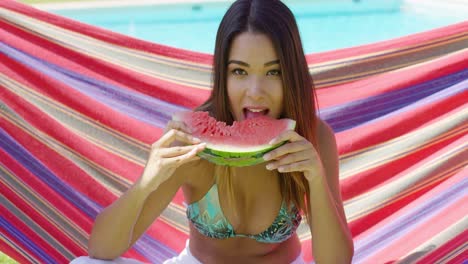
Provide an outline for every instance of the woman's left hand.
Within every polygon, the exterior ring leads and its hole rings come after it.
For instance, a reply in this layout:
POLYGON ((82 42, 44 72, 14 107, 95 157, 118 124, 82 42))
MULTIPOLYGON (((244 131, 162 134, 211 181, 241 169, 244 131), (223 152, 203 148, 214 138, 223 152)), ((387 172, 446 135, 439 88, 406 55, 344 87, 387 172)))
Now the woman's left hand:
POLYGON ((280 173, 293 172, 303 172, 307 180, 311 181, 314 176, 321 176, 323 172, 323 167, 322 162, 318 153, 314 147, 313 144, 293 130, 289 130, 284 132, 270 142, 270 144, 276 144, 280 142, 287 141, 287 143, 274 150, 269 152, 263 156, 265 161, 271 161, 265 166, 269 170, 277 169, 280 173))

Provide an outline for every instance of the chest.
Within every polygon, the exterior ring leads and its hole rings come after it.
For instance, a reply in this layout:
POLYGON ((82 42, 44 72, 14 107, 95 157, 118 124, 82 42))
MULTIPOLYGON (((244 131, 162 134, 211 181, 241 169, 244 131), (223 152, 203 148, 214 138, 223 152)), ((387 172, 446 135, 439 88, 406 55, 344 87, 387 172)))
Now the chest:
POLYGON ((211 177, 206 176, 199 178, 196 185, 192 186, 192 190, 186 194, 186 199, 188 204, 196 203, 200 201, 206 204, 208 199, 209 206, 216 208, 232 227, 237 234, 258 234, 269 228, 278 216, 282 205, 282 200, 278 176, 262 170, 249 167, 250 168, 228 168, 229 171, 218 171, 214 170, 211 177), (214 183, 216 188, 213 190, 214 183))
POLYGON ((259 192, 249 197, 242 196, 236 197, 235 190, 233 193, 233 197, 231 199, 229 196, 230 191, 226 189, 219 189, 219 207, 227 221, 231 224, 236 234, 248 234, 253 235, 261 233, 270 227, 278 216, 282 205, 282 201, 280 193, 275 187, 266 188, 265 186, 255 188, 259 192))

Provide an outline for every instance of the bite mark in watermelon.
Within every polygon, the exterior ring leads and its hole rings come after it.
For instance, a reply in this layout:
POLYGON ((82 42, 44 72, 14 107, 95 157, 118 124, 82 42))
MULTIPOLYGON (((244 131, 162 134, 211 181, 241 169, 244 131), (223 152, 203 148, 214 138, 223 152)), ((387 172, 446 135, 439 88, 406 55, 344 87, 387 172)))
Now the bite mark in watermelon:
POLYGON ((296 122, 290 119, 275 119, 265 116, 248 119, 239 122, 235 121, 231 127, 224 122, 217 121, 206 112, 187 112, 178 112, 173 116, 173 120, 184 122, 192 131, 192 135, 206 143, 205 149, 197 155, 203 158, 218 165, 235 166, 250 166, 264 162, 263 155, 268 152, 286 143, 282 142, 274 145, 267 144, 273 139, 285 131, 294 129, 296 122))

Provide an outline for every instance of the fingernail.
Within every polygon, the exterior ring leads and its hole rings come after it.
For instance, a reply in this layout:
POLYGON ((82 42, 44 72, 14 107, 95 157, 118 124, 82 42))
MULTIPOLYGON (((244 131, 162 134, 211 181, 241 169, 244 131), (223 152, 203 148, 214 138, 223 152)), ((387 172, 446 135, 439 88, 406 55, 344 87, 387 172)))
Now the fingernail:
POLYGON ((202 141, 198 138, 194 137, 193 140, 195 142, 200 142, 202 141))
POLYGON ((270 155, 269 154, 265 154, 263 157, 264 160, 266 161, 270 159, 270 155))
POLYGON ((269 143, 270 145, 274 145, 276 143, 276 139, 272 139, 269 143))
POLYGON ((266 169, 271 170, 273 169, 273 165, 272 164, 268 164, 266 167, 266 169))

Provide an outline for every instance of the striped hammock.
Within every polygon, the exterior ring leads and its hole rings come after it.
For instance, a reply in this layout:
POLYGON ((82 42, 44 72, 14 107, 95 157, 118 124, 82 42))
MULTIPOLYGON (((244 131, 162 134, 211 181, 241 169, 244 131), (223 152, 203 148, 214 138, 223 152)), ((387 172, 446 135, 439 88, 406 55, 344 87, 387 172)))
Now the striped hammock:
MULTIPOLYGON (((111 203, 137 179, 143 170, 150 145, 160 137, 164 126, 174 112, 194 108, 209 96, 212 55, 182 50, 136 39, 57 16, 10 0, 0 0, 0 230, 0 250, 21 263, 66 263, 75 257, 87 254, 87 242, 94 219, 100 210, 111 203)), ((317 88, 321 117, 329 123, 336 133, 340 157, 340 177, 346 214, 355 242, 354 263, 430 263, 439 262, 460 263, 466 258, 468 231, 467 107, 468 89, 468 21, 453 25, 388 41, 352 48, 307 55, 309 66, 317 88)), ((125 256, 152 263, 159 263, 181 251, 189 234, 182 193, 178 192, 170 206, 125 256)), ((303 222, 298 230, 306 262, 312 261, 310 231, 303 222)))

